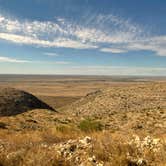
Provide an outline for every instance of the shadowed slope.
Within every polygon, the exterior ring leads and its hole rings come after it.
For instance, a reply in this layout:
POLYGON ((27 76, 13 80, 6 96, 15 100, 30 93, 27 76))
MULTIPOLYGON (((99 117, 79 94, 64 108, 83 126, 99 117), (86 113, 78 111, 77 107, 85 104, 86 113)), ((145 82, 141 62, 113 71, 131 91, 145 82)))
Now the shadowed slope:
POLYGON ((29 110, 36 109, 45 109, 54 110, 54 109, 31 94, 28 93, 23 91, 11 88, 0 88, 0 116, 9 116, 19 114, 25 112, 29 110))

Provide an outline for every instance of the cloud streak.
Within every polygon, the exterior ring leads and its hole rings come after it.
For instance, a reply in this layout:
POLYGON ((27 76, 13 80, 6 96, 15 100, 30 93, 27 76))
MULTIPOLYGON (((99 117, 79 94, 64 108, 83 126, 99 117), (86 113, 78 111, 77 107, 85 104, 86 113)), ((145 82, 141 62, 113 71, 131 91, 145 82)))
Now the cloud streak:
POLYGON ((145 30, 136 24, 129 20, 116 16, 110 14, 108 15, 94 15, 88 18, 82 20, 81 23, 69 20, 62 18, 56 18, 54 22, 48 21, 37 21, 19 20, 14 18, 6 17, 0 14, 0 39, 3 40, 18 44, 31 45, 38 47, 48 47, 61 48, 84 49, 95 49, 99 51, 109 53, 120 54, 132 51, 137 51, 144 50, 151 51, 160 56, 166 56, 166 36, 150 36, 146 34, 145 30))
POLYGON ((4 62, 13 63, 29 63, 30 61, 25 60, 21 60, 7 57, 1 56, 0 57, 0 62, 4 62))
POLYGON ((52 52, 45 52, 42 54, 49 56, 55 57, 59 56, 59 54, 52 52))
POLYGON ((38 64, 50 64, 55 65, 53 64, 62 65, 67 65, 71 63, 72 62, 66 61, 34 61, 24 60, 12 58, 4 56, 0 56, 0 63, 26 63, 31 64, 29 63, 38 64))
POLYGON ((122 53, 128 52, 127 51, 127 50, 119 48, 103 48, 99 50, 103 52, 104 52, 117 54, 122 53))
POLYGON ((68 48, 85 49, 95 48, 97 47, 89 44, 87 44, 81 43, 81 42, 69 39, 62 38, 56 39, 53 41, 46 40, 42 40, 40 39, 27 36, 13 34, 5 33, 0 33, 0 39, 1 39, 15 43, 20 44, 30 45, 34 45, 42 47, 64 47, 68 48))
POLYGON ((140 33, 140 29, 132 24, 128 21, 121 19, 112 15, 99 15, 93 16, 87 19, 82 20, 83 24, 78 24, 80 23, 61 18, 57 18, 54 22, 46 21, 40 22, 42 21, 32 21, 20 20, 7 17, 0 15, 0 30, 1 34, 0 37, 1 39, 10 41, 15 43, 37 45, 43 47, 43 46, 48 47, 62 47, 71 48, 86 49, 99 48, 100 43, 117 43, 126 42, 135 38, 135 32, 140 33))

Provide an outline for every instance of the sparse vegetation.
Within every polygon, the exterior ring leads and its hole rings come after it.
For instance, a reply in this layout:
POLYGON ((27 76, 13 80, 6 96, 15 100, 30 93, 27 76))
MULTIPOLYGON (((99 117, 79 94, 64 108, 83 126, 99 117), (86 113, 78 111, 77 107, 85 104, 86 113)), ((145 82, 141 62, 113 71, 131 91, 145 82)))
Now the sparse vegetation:
MULTIPOLYGON (((8 143, 1 139, 0 155, 0 164, 3 166, 13 166, 17 165, 19 166, 23 165, 32 166, 60 166, 68 166, 79 165, 79 163, 83 163, 90 166, 97 165, 97 164, 109 166, 134 166, 132 165, 141 166, 152 166, 155 164, 158 166, 165 166, 166 160, 165 156, 166 154, 166 144, 162 138, 154 138, 149 136, 141 138, 136 135, 132 136, 132 135, 113 134, 109 133, 97 132, 89 133, 90 137, 79 134, 74 138, 72 134, 63 135, 58 132, 51 133, 50 130, 47 134, 47 137, 43 137, 42 133, 46 134, 45 132, 38 132, 26 134, 21 134, 17 136, 13 135, 13 139, 11 138, 8 143)), ((4 136, 7 138, 7 135, 4 136)))
POLYGON ((147 83, 139 85, 133 84, 127 87, 120 85, 117 87, 112 87, 91 93, 72 104, 59 109, 58 112, 54 112, 46 110, 29 110, 26 112, 13 116, 8 116, 0 117, 0 166, 58 166, 74 166, 72 165, 94 166, 165 166, 166 162, 166 139, 165 134, 166 130, 165 125, 165 121, 166 113, 165 104, 166 87, 164 83, 147 83))
POLYGON ((78 127, 82 130, 80 131, 88 132, 101 131, 103 127, 103 124, 102 126, 101 122, 93 120, 89 118, 83 120, 79 123, 78 127))

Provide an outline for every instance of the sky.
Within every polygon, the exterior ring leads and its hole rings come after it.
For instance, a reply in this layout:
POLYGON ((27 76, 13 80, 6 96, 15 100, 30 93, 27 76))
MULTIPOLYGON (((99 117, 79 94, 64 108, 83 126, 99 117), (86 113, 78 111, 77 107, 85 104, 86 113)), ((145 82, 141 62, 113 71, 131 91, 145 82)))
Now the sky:
POLYGON ((166 76, 166 0, 78 0, 4 0, 0 0, 0 74, 45 74, 100 75, 139 75, 162 76, 166 76))

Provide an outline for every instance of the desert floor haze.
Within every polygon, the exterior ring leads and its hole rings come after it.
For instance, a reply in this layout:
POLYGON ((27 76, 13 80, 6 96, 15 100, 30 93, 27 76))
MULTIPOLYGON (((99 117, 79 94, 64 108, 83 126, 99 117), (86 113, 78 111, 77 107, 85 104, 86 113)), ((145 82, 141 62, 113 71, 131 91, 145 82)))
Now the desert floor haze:
POLYGON ((166 166, 166 78, 162 77, 149 77, 91 76, 51 76, 29 75, 0 75, 0 166, 74 166, 72 165, 80 166, 166 166))

